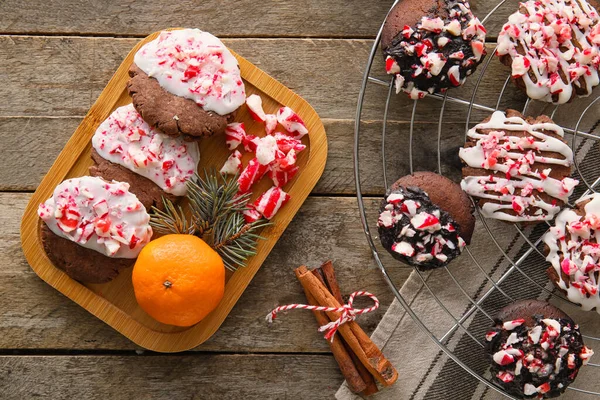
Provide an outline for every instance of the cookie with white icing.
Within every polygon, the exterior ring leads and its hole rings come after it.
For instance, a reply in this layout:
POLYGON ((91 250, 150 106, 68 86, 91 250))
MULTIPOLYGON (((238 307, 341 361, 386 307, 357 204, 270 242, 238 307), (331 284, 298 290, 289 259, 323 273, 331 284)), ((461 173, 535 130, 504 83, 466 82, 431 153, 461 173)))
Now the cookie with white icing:
POLYGON ((187 189, 187 182, 196 173, 200 155, 197 142, 186 142, 180 137, 167 136, 150 127, 131 104, 118 108, 98 127, 92 139, 92 157, 95 163, 90 169, 91 176, 99 176, 109 181, 115 180, 130 183, 130 192, 135 194, 147 210, 154 206, 161 207, 163 197, 173 200, 178 196, 185 196, 187 189))
POLYGON ((444 92, 449 88, 456 87, 463 84, 467 76, 471 75, 482 61, 486 53, 485 46, 486 30, 477 18, 472 14, 468 0, 420 0, 412 1, 402 0, 390 12, 383 27, 381 44, 386 62, 386 73, 395 76, 396 92, 404 91, 413 99, 419 99, 428 94, 444 92))
POLYGON ((595 0, 530 0, 520 4, 519 10, 510 16, 498 36, 497 54, 503 63, 512 68, 512 77, 531 99, 561 104, 567 103, 577 96, 584 97, 590 95, 593 88, 599 84, 600 52, 600 18, 596 9, 599 3, 595 0))
POLYGON ((135 195, 129 192, 129 184, 121 182, 108 182, 96 177, 85 176, 64 181, 54 189, 53 196, 39 206, 38 214, 42 221, 41 233, 45 251, 54 265, 63 270, 72 278, 87 283, 102 283, 112 280, 117 276, 120 269, 131 266, 141 250, 151 239, 153 233, 149 223, 149 214, 135 195))
POLYGON ((563 129, 546 116, 534 118, 525 116, 514 110, 507 110, 506 114, 498 111, 488 118, 468 131, 465 147, 460 149, 459 155, 464 165, 461 186, 464 191, 478 200, 483 217, 497 219, 509 222, 535 223, 552 220, 569 198, 578 182, 570 177, 573 164, 573 152, 563 139, 564 134, 563 129))
POLYGON ((419 172, 402 178, 391 187, 382 203, 378 223, 379 236, 382 244, 394 258, 424 270, 444 267, 461 254, 465 246, 469 244, 473 233, 475 220, 472 213, 473 209, 468 197, 457 184, 444 177, 431 172, 419 172))
POLYGON ((224 133, 228 123, 232 122, 236 111, 245 101, 245 90, 237 60, 218 38, 206 32, 195 29, 178 30, 161 32, 157 38, 141 47, 135 55, 133 63, 129 71, 131 78, 127 86, 135 107, 149 125, 171 136, 183 136, 188 140, 198 139, 204 136, 224 133))
POLYGON ((595 310, 600 313, 599 281, 600 273, 600 195, 592 194, 579 200, 574 209, 565 209, 557 217, 554 224, 545 235, 543 239, 546 246, 547 256, 546 260, 552 264, 547 271, 550 278, 554 285, 565 294, 570 301, 579 305, 585 310, 595 310))
POLYGON ((569 316, 549 303, 535 300, 522 300, 511 304, 501 310, 496 318, 494 327, 485 335, 485 346, 490 358, 492 380, 510 394, 521 399, 541 399, 557 397, 564 392, 577 376, 580 368, 588 363, 594 352, 585 346, 579 327, 569 316))

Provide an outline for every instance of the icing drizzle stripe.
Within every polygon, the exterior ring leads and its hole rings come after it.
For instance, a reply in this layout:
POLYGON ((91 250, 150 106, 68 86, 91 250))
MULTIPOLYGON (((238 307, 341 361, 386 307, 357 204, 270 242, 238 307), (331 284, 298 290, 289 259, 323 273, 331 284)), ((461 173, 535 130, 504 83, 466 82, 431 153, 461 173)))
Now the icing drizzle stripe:
POLYGON ((558 276, 557 286, 566 292, 569 300, 580 305, 585 310, 595 309, 600 314, 600 296, 598 288, 598 279, 600 271, 600 194, 592 194, 581 199, 576 203, 580 205, 584 202, 588 202, 584 207, 585 215, 581 216, 571 209, 563 210, 556 219, 555 224, 545 235, 543 239, 549 250, 546 260, 550 262, 558 276), (566 274, 567 280, 563 279, 566 274))
POLYGON ((597 11, 584 0, 531 0, 520 4, 521 9, 525 9, 526 14, 518 11, 511 15, 499 34, 497 52, 499 56, 510 56, 512 60, 512 74, 514 78, 522 78, 529 98, 562 104, 569 101, 573 94, 573 84, 582 91, 584 97, 591 94, 592 88, 600 83, 598 71, 600 64, 599 46, 600 42, 600 21, 597 11), (579 81, 583 77, 584 85, 579 81), (578 47, 574 42, 580 43, 578 47))
POLYGON ((562 128, 552 123, 544 123, 530 124, 518 116, 507 117, 505 113, 496 111, 488 122, 479 124, 469 130, 467 137, 476 144, 472 147, 460 149, 459 156, 468 167, 490 171, 490 175, 480 176, 465 176, 460 184, 464 191, 474 197, 495 201, 485 203, 482 208, 482 212, 485 217, 515 222, 551 220, 560 209, 554 201, 549 203, 541 199, 538 193, 545 193, 562 202, 567 201, 578 181, 567 177, 561 180, 550 177, 553 165, 569 167, 573 164, 573 153, 570 147, 558 138, 548 135, 543 131, 549 131, 562 138, 564 133, 562 128), (554 157, 547 153, 558 153, 562 157, 554 157), (510 132, 525 132, 525 137, 510 132), (544 168, 537 168, 543 164, 544 168), (484 134, 483 130, 490 131, 484 134))

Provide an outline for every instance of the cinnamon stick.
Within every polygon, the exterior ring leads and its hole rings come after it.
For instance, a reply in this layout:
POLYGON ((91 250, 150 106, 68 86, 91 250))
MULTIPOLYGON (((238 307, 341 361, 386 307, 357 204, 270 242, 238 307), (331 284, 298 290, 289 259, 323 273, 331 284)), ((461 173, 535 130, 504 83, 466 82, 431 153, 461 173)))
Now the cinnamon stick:
MULTIPOLYGON (((336 336, 329 345, 334 357, 338 364, 339 368, 347 382, 349 387, 353 392, 358 393, 364 392, 367 388, 367 386, 358 371, 347 350, 339 337, 336 336)), ((325 313, 318 311, 312 311, 319 325, 322 326, 328 324, 330 321, 325 313)), ((310 305, 318 306, 319 305, 310 292, 305 289, 306 297, 310 305)))
POLYGON ((344 303, 341 293, 334 270, 333 265, 331 261, 327 261, 321 265, 320 269, 322 272, 326 286, 339 303, 342 304, 344 303))
MULTIPOLYGON (((338 331, 343 337, 362 363, 377 380, 386 387, 392 384, 398 379, 398 373, 389 361, 383 355, 379 349, 370 339, 362 329, 353 320, 340 326, 338 331)), ((296 274, 302 285, 306 291, 311 293, 318 304, 328 307, 341 307, 341 305, 327 289, 305 266, 301 266, 296 270, 296 274)), ((335 320, 340 317, 340 313, 334 312, 328 312, 327 314, 331 320, 335 320)))
MULTIPOLYGON (((325 285, 340 304, 344 303, 336 276, 332 261, 326 261, 319 269, 323 276, 325 285)), ((371 375, 367 369, 360 361, 356 355, 350 349, 349 354, 353 361, 359 374, 367 386, 361 393, 365 396, 369 396, 378 392, 378 388, 375 382, 373 375, 371 375)), ((347 348, 349 348, 348 344, 344 341, 342 341, 347 348)))

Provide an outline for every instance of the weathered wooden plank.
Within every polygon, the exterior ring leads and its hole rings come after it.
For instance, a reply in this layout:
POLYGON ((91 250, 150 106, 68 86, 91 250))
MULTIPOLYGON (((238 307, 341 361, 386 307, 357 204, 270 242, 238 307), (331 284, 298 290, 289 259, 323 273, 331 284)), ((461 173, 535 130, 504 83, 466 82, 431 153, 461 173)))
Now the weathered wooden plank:
MULTIPOLYGON (((392 300, 392 296, 379 272, 375 270, 361 226, 354 198, 311 197, 299 212, 219 331, 197 350, 237 352, 328 352, 328 346, 317 331, 313 316, 308 312, 292 312, 277 319, 273 325, 268 325, 263 318, 275 305, 301 302, 305 301, 302 289, 294 276, 293 269, 302 264, 315 267, 327 259, 332 259, 338 272, 342 291, 347 294, 355 290, 366 289, 376 293, 384 306, 377 312, 360 317, 359 323, 369 332, 373 330, 392 300)), ((0 271, 0 349, 99 349, 120 350, 137 348, 132 343, 39 279, 27 264, 20 249, 19 220, 30 195, 15 193, 1 193, 0 200, 0 256, 3 261, 0 271)), ((411 270, 400 267, 391 272, 399 286, 411 270)), ((378 199, 368 199, 371 210, 376 210, 378 199)), ((371 212, 369 219, 375 223, 377 217, 371 212)))
MULTIPOLYGON (((0 170, 0 190, 18 191, 35 189, 80 121, 80 118, 54 118, 40 117, 38 118, 0 118, 0 148, 11 150, 4 153, 4 162, 0 170)), ((312 193, 318 194, 351 194, 355 192, 352 157, 353 135, 354 122, 349 120, 324 120, 329 142, 329 152, 327 166, 322 178, 312 193)), ((381 157, 381 135, 382 125, 379 121, 364 124, 362 135, 365 139, 361 146, 361 158, 366 161, 361 169, 365 194, 380 194, 384 191, 383 187, 381 157)), ((389 131, 388 152, 387 156, 390 173, 393 177, 408 173, 408 160, 406 153, 408 123, 392 123, 388 125, 389 131)), ((427 140, 422 143, 417 139, 420 148, 415 150, 415 164, 418 169, 427 169, 435 157, 437 142, 433 140, 427 140)), ((419 138, 437 136, 437 127, 431 124, 417 124, 415 134, 419 138)), ((463 125, 454 123, 446 125, 444 136, 457 138, 462 136, 463 125)))
MULTIPOLYGON (((0 5, 0 33, 27 34, 109 35, 114 36, 133 35, 144 36, 154 31, 175 26, 198 27, 224 37, 283 37, 287 36, 320 37, 347 37, 374 38, 393 1, 366 2, 358 0, 335 0, 326 2, 315 0, 294 1, 290 0, 280 1, 273 0, 260 2, 249 0, 227 0, 216 3, 187 1, 169 2, 154 0, 139 2, 132 0, 112 0, 99 3, 70 0, 57 2, 5 0, 0 5)), ((499 21, 505 21, 506 11, 514 9, 517 1, 511 0, 492 17, 487 25, 491 37, 496 34, 499 21)), ((471 0, 475 14, 482 18, 496 5, 497 1, 471 0)))
MULTIPOLYGON (((0 116, 84 116, 127 53, 139 39, 0 36, 0 77, 3 82, 3 93, 10 101, 0 103, 0 116)), ((323 118, 353 119, 364 70, 373 40, 281 39, 227 39, 226 44, 308 100, 323 118)), ((494 105, 507 75, 507 68, 493 59, 478 92, 478 100, 488 105, 494 105)), ((385 87, 369 83, 363 107, 363 119, 374 120, 382 118, 387 92, 385 87)), ((413 104, 403 93, 391 99, 389 119, 409 122, 413 104)), ((439 100, 428 98, 419 103, 416 121, 429 122, 437 120, 440 107, 439 100)), ((464 105, 447 105, 446 122, 463 121, 467 112, 464 105)), ((451 91, 452 96, 470 100, 476 80, 475 74, 465 86, 451 91)), ((387 80, 382 57, 377 56, 370 75, 387 80)), ((522 104, 525 97, 510 85, 505 97, 510 103, 522 104)))
POLYGON ((3 399, 10 400, 37 398, 68 399, 173 399, 331 399, 343 379, 332 356, 326 355, 223 355, 195 354, 196 355, 150 357, 144 356, 0 356, 0 385, 3 399))
MULTIPOLYGON (((65 118, 34 117, 0 118, 0 148, 8 150, 4 152, 4 162, 0 168, 0 190, 34 190, 80 121, 79 117, 65 118)), ((327 131, 329 146, 328 162, 323 176, 313 191, 314 194, 356 194, 352 159, 354 121, 325 119, 324 123, 327 131)), ((360 157, 361 163, 361 179, 363 194, 378 195, 384 193, 382 157, 382 123, 378 121, 364 122, 361 127, 360 157)), ((387 127, 386 155, 389 180, 409 173, 408 142, 409 123, 390 122, 387 127)), ((438 128, 437 123, 416 123, 414 137, 414 170, 437 170, 437 142, 438 128)), ((443 123, 441 150, 443 165, 443 172, 455 177, 459 166, 456 149, 463 142, 465 123, 443 123)), ((574 128, 583 108, 592 99, 581 99, 575 104, 563 106, 556 115, 557 123, 574 128)), ((600 106, 600 102, 587 111, 579 130, 586 131, 596 122, 600 106)), ((529 114, 550 113, 553 107, 539 104, 529 107, 529 114)))
POLYGON ((171 2, 156 0, 141 2, 130 0, 94 2, 84 2, 73 0, 54 2, 31 1, 24 4, 16 0, 8 0, 0 3, 0 33, 33 33, 37 34, 56 33, 95 35, 131 35, 144 36, 152 32, 169 27, 197 27, 219 36, 250 37, 292 36, 313 37, 371 37, 375 35, 392 2, 372 2, 367 4, 359 0, 338 0, 323 2, 318 0, 286 1, 271 0, 259 2, 251 0, 228 0, 216 2, 181 1, 171 2))

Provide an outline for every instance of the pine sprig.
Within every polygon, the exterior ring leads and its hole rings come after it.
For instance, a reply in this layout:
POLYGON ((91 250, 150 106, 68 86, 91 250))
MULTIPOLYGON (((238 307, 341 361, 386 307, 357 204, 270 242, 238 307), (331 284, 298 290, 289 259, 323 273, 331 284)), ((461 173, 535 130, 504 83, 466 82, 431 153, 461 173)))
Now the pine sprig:
POLYGON ((238 195, 239 188, 236 177, 230 179, 213 169, 205 173, 205 179, 196 174, 194 179, 187 181, 187 197, 191 211, 188 217, 180 206, 176 206, 169 199, 163 198, 164 210, 152 207, 153 212, 150 219, 150 224, 158 233, 165 234, 173 233, 195 235, 203 239, 208 243, 220 254, 226 267, 234 271, 241 266, 245 266, 248 258, 256 254, 257 241, 263 238, 257 232, 271 223, 263 219, 250 224, 246 223, 242 212, 247 209, 247 203, 251 194, 238 195))
POLYGON ((227 218, 217 220, 213 228, 213 248, 219 253, 228 269, 235 270, 235 266, 246 266, 246 260, 256 254, 257 241, 264 238, 260 236, 257 232, 264 227, 271 223, 261 220, 250 224, 246 223, 243 217, 240 213, 232 213, 227 218))
POLYGON ((233 212, 241 212, 245 209, 251 193, 237 196, 239 188, 237 181, 237 175, 233 178, 229 180, 223 175, 214 170, 205 171, 205 180, 196 174, 196 181, 188 181, 188 196, 192 210, 192 214, 196 216, 199 220, 207 222, 211 226, 219 219, 233 212))
POLYGON ((163 197, 162 199, 164 207, 164 211, 152 206, 153 213, 150 216, 150 226, 159 233, 164 234, 174 233, 181 234, 196 234, 197 228, 192 218, 188 218, 185 214, 181 206, 175 206, 171 200, 163 197))

